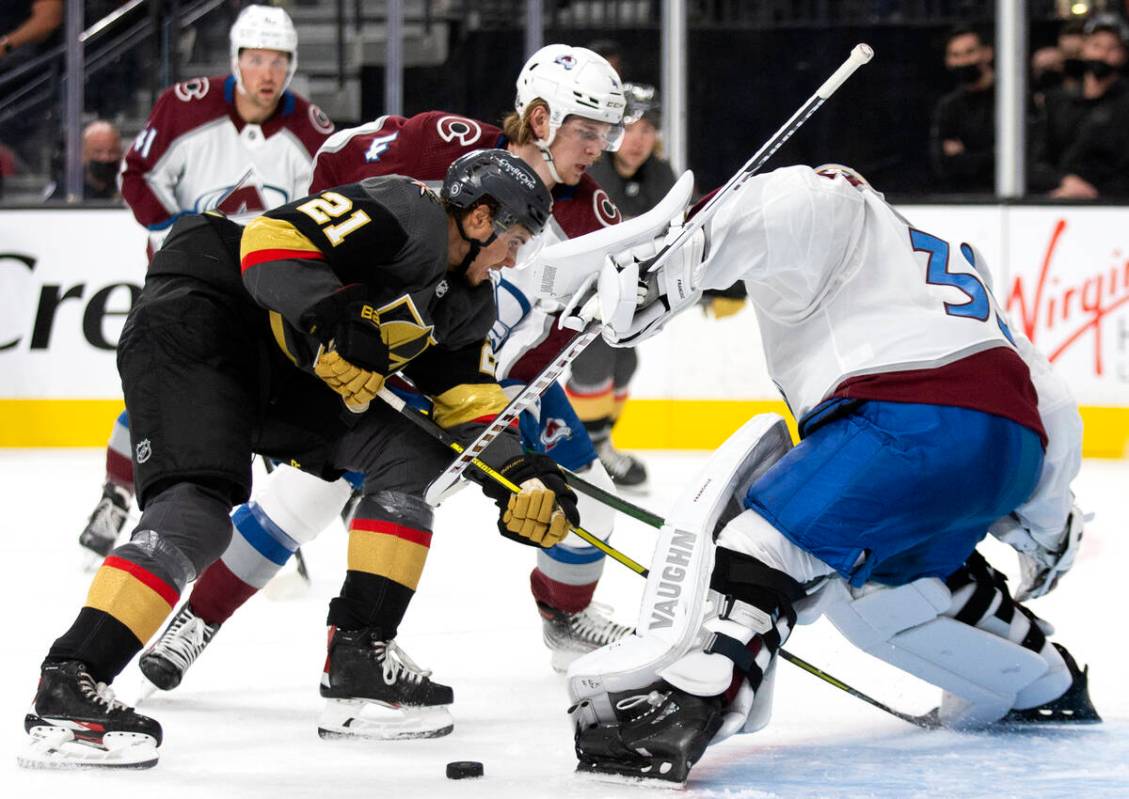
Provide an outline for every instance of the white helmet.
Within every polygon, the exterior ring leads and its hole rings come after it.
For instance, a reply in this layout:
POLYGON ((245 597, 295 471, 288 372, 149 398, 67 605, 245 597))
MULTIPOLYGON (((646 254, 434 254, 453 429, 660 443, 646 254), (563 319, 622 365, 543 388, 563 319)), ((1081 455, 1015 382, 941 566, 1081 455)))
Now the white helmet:
POLYGON ((243 91, 242 79, 238 65, 240 51, 244 49, 264 49, 289 53, 289 66, 284 89, 288 86, 296 71, 298 38, 296 30, 288 14, 281 8, 259 5, 250 5, 243 10, 233 25, 230 32, 230 45, 231 67, 240 91, 243 91))
POLYGON ((610 124, 612 128, 605 138, 605 149, 612 151, 618 149, 623 134, 622 121, 625 105, 623 89, 618 74, 605 58, 588 49, 561 44, 551 44, 540 49, 529 58, 518 75, 515 109, 520 116, 536 98, 547 103, 549 114, 549 135, 536 143, 544 150, 548 148, 567 116, 574 115, 610 124))

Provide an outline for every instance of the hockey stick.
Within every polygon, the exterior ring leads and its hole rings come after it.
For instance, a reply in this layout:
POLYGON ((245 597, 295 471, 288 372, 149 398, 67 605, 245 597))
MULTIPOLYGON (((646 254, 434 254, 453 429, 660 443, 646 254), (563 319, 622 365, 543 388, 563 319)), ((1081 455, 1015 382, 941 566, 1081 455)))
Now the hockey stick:
MULTIPOLYGON (((819 88, 753 155, 726 183, 696 215, 683 226, 678 236, 660 251, 649 270, 653 272, 661 266, 712 218, 722 203, 763 167, 767 161, 858 68, 872 59, 874 54, 869 45, 859 43, 853 49, 849 57, 819 88)), ((519 414, 529 406, 599 334, 600 326, 595 320, 597 310, 594 296, 579 314, 586 326, 509 404, 496 418, 430 485, 426 494, 427 501, 433 505, 458 479, 465 470, 519 414)))
MULTIPOLYGON (((380 398, 419 428, 457 453, 464 454, 464 449, 458 441, 429 417, 409 405, 401 398, 383 386, 377 394, 380 398)), ((570 525, 569 529, 584 541, 633 571, 646 576, 648 570, 631 558, 580 527, 570 525)), ((469 462, 487 478, 503 486, 513 493, 520 493, 520 488, 488 464, 476 457, 469 462)))
MULTIPOLYGON (((781 648, 778 653, 782 658, 827 683, 895 717, 921 728, 932 729, 941 726, 930 714, 914 715, 899 711, 861 692, 806 661, 781 648)), ((598 500, 654 528, 660 528, 666 523, 662 517, 607 492, 566 470, 562 470, 569 484, 598 500)), ((378 396, 422 430, 457 452, 462 449, 461 445, 448 433, 422 412, 410 406, 402 399, 387 389, 382 387, 378 396)), ((649 570, 623 553, 578 527, 572 527, 571 530, 584 540, 618 562, 645 578, 649 575, 649 570)), ((476 458, 471 463, 486 476, 502 484, 515 493, 520 489, 488 465, 476 458)))

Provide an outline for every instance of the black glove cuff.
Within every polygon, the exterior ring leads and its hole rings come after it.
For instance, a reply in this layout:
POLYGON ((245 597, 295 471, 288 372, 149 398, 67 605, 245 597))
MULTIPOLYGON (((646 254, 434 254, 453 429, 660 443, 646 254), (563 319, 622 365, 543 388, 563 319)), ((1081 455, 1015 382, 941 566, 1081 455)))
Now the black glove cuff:
POLYGON ((305 311, 299 321, 302 327, 307 333, 316 337, 324 344, 328 345, 335 337, 338 327, 348 318, 350 307, 356 303, 364 301, 367 295, 367 288, 361 284, 349 284, 320 300, 305 311))

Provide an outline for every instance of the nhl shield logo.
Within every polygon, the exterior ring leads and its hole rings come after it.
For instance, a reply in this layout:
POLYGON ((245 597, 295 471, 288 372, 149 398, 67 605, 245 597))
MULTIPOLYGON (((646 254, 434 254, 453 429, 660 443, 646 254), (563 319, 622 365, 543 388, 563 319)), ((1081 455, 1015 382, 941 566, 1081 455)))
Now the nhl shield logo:
POLYGON ((151 441, 147 438, 139 442, 136 447, 136 462, 140 464, 144 463, 150 459, 152 452, 151 441))

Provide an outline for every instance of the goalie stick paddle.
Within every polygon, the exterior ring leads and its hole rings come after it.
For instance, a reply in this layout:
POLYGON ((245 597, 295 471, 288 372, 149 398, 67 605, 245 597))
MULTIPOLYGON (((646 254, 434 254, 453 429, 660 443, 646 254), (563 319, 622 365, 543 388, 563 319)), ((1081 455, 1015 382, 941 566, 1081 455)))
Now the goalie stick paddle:
MULTIPOLYGON (((829 684, 895 717, 921 728, 932 729, 941 726, 931 714, 913 715, 899 711, 861 692, 801 658, 782 648, 778 654, 785 660, 829 684)), ((614 495, 586 481, 569 471, 562 469, 568 483, 578 490, 619 511, 657 529, 666 523, 662 517, 614 495)), ((448 433, 422 412, 408 405, 402 398, 382 386, 378 396, 418 427, 457 452, 462 449, 461 445, 448 433)), ((613 559, 645 578, 649 575, 649 570, 620 551, 578 527, 570 527, 577 535, 613 559)), ((519 488, 487 464, 476 458, 470 461, 485 477, 499 482, 516 493, 519 488)))
MULTIPOLYGON (((659 253, 649 271, 654 271, 664 263, 710 220, 722 203, 763 167, 768 160, 857 69, 872 60, 874 52, 868 44, 860 43, 854 47, 849 57, 785 123, 774 133, 693 218, 686 223, 677 237, 659 253)), ((513 420, 535 400, 600 333, 594 296, 579 314, 585 323, 583 330, 522 390, 496 418, 429 486, 425 498, 432 506, 455 483, 466 469, 513 420)))

